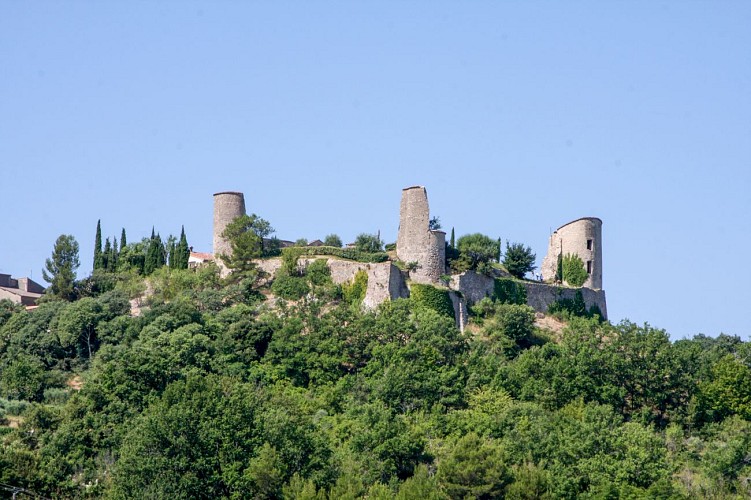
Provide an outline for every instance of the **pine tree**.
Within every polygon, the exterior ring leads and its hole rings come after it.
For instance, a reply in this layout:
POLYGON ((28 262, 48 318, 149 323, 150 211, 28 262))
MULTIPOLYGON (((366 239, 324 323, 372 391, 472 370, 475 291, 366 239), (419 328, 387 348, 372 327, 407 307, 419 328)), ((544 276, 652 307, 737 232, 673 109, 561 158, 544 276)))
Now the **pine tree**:
POLYGON ((126 233, 124 228, 122 228, 120 243, 120 247, 119 249, 121 253, 123 249, 126 245, 126 233))
POLYGON ((95 244, 94 254, 93 269, 102 269, 102 240, 100 220, 98 220, 96 229, 95 244))

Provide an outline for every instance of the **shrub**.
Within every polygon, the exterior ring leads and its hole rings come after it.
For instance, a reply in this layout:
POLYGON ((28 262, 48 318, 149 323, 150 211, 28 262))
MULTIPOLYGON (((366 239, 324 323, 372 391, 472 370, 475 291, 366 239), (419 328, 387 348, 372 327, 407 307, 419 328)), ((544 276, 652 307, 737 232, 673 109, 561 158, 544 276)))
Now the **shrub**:
POLYGON ((313 285, 322 286, 331 283, 331 272, 327 264, 327 259, 317 259, 306 267, 306 274, 313 285))
POLYGON ((292 254, 296 258, 302 256, 323 256, 328 255, 355 261, 369 263, 378 263, 388 261, 388 255, 383 252, 370 253, 360 251, 354 248, 341 248, 325 246, 319 247, 289 247, 281 249, 281 254, 283 257, 288 254, 292 254))
POLYGON ((562 266, 563 280, 571 286, 576 287, 582 286, 588 277, 588 274, 585 268, 582 260, 578 255, 567 253, 562 260, 562 266))
POLYGON ((503 303, 525 305, 527 302, 527 295, 526 288, 520 283, 512 279, 506 278, 498 278, 494 280, 493 300, 503 303))
POLYGON ((70 395, 68 389, 58 388, 49 388, 44 391, 43 395, 43 399, 44 403, 51 404, 56 404, 61 405, 68 401, 70 395))
POLYGON ((453 304, 449 295, 449 291, 425 284, 412 284, 410 288, 410 296, 414 304, 418 306, 423 306, 433 310, 443 315, 453 318, 455 315, 453 304))
POLYGON ((17 416, 21 416, 31 404, 27 401, 23 400, 17 400, 0 398, 0 409, 5 412, 6 415, 17 416))
POLYGON ((362 302, 366 294, 368 281, 368 275, 364 270, 360 270, 355 275, 352 282, 342 284, 342 292, 344 300, 349 303, 354 305, 362 302))
POLYGON ((277 296, 287 300, 299 300, 307 294, 309 293, 310 289, 306 278, 301 276, 292 276, 283 272, 278 272, 271 286, 271 291, 277 296))

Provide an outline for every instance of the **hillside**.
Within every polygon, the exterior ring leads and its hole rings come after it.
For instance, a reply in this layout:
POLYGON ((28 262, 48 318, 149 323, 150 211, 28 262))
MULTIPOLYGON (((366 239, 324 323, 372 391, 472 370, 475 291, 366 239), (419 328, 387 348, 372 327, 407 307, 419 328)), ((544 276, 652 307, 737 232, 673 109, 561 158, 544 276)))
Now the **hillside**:
POLYGON ((375 311, 362 308, 366 283, 360 278, 338 285, 332 281, 328 266, 314 262, 271 284, 248 274, 222 279, 214 265, 194 270, 159 268, 147 279, 130 274, 96 273, 86 281, 75 301, 47 300, 31 312, 0 301, 0 493, 10 498, 14 489, 57 498, 747 498, 749 494, 751 427, 751 377, 749 344, 728 336, 671 342, 666 331, 628 323, 615 325, 561 311, 556 318, 535 313, 530 307, 486 298, 472 308, 468 327, 462 335, 449 311, 438 302, 413 298, 383 302, 375 311), (131 314, 131 300, 140 304, 140 314, 131 314))

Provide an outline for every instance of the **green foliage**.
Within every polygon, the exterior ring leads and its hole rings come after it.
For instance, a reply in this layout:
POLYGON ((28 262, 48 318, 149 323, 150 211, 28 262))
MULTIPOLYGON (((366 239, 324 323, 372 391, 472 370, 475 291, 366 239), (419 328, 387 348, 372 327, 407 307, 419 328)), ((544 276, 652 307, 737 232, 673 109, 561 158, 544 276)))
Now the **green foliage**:
POLYGON ((453 304, 449 295, 449 290, 438 288, 431 285, 413 283, 410 287, 410 298, 414 304, 421 307, 425 307, 445 316, 453 318, 455 314, 453 304))
POLYGON ((343 287, 346 300, 340 301, 325 261, 285 257, 285 272, 310 288, 304 300, 270 306, 260 302, 246 282, 221 281, 215 265, 193 270, 158 268, 147 279, 152 294, 138 316, 130 316, 129 300, 145 282, 128 255, 145 255, 149 240, 123 246, 115 273, 98 270, 77 286, 79 301, 50 300, 30 311, 0 300, 0 483, 22 486, 48 498, 364 498, 747 498, 751 428, 749 413, 751 344, 733 336, 697 337, 672 342, 665 331, 627 322, 616 325, 571 315, 555 340, 544 339, 534 327, 532 311, 523 304, 518 280, 500 280, 494 295, 473 305, 473 324, 464 335, 456 327, 443 289, 433 287, 423 295, 440 306, 426 307, 414 290, 411 299, 383 303, 375 312, 358 307, 368 286, 366 271, 343 287))
POLYGON ((366 253, 375 253, 383 251, 383 243, 378 236, 373 234, 361 233, 356 237, 355 244, 355 248, 361 252, 366 253))
POLYGON ((461 272, 467 270, 477 270, 482 264, 486 264, 490 262, 498 262, 500 257, 500 249, 497 241, 485 235, 478 233, 461 236, 457 242, 458 257, 451 262, 452 268, 457 272, 461 272))
POLYGON ((225 227, 222 236, 230 242, 231 254, 219 256, 227 267, 231 270, 231 277, 234 282, 239 282, 243 280, 253 283, 260 279, 262 275, 253 260, 265 256, 264 239, 275 231, 269 222, 253 214, 237 217, 225 227))
POLYGON ((355 261, 369 263, 378 263, 388 261, 388 255, 383 252, 370 253, 361 251, 355 248, 341 248, 335 247, 321 246, 319 247, 288 247, 281 250, 282 256, 289 255, 297 258, 303 256, 333 256, 355 261))
POLYGON ((442 226, 441 227, 440 217, 436 216, 430 217, 428 229, 431 230, 440 230, 442 226))
POLYGON ((470 432, 451 445, 444 458, 439 463, 437 479, 450 498, 497 498, 502 497, 505 486, 509 481, 509 474, 505 462, 503 449, 492 440, 481 438, 474 433, 470 432))
POLYGON ((290 275, 284 272, 278 272, 275 276, 271 288, 272 293, 277 296, 287 300, 298 300, 308 294, 310 290, 307 279, 303 276, 290 275))
POLYGON ((560 298, 548 306, 548 313, 565 318, 573 316, 591 318, 597 317, 603 321, 601 309, 595 303, 591 308, 587 308, 581 290, 577 290, 573 299, 565 298, 560 298))
POLYGON ((351 283, 346 283, 342 284, 342 291, 343 299, 348 303, 354 305, 360 305, 365 297, 368 281, 368 275, 364 270, 360 270, 355 275, 351 283))
POLYGON ((588 278, 588 274, 581 259, 578 255, 567 253, 562 259, 562 272, 563 280, 571 286, 576 287, 581 287, 588 278))
POLYGON ((494 282, 493 299, 501 303, 518 304, 523 305, 527 303, 527 293, 524 285, 512 279, 506 278, 496 278, 494 282))
POLYGON ((45 267, 42 272, 43 279, 51 284, 50 291, 54 296, 69 301, 75 298, 75 293, 74 284, 76 275, 76 271, 80 264, 79 259, 79 246, 73 235, 60 235, 57 239, 54 246, 51 258, 46 259, 45 263, 45 267))
POLYGON ((4 398, 37 401, 41 400, 45 386, 45 375, 43 363, 37 358, 27 355, 20 355, 14 359, 6 361, 0 374, 0 389, 4 398))
POLYGON ((324 246, 341 248, 343 246, 341 238, 335 234, 327 234, 323 241, 324 246))
POLYGON ((103 268, 102 253, 102 239, 101 224, 101 220, 98 220, 96 229, 94 253, 93 270, 99 269, 103 268))
POLYGON ((510 244, 507 240, 506 251, 503 261, 503 264, 509 273, 516 278, 522 279, 528 273, 536 268, 534 264, 536 257, 529 246, 525 247, 522 243, 516 243, 510 244))

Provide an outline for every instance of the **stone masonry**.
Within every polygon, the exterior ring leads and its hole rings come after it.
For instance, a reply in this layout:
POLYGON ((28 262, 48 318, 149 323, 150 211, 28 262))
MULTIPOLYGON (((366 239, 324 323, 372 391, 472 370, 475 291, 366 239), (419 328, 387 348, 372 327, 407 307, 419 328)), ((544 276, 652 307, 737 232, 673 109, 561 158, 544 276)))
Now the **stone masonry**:
POLYGON ((542 264, 541 269, 543 280, 551 282, 555 281, 559 253, 565 255, 571 253, 579 256, 588 272, 588 277, 582 287, 593 289, 602 289, 602 221, 595 217, 585 217, 568 223, 560 227, 550 236, 548 252, 542 264))
POLYGON ((400 208, 400 221, 396 246, 397 258, 405 263, 416 263, 417 268, 410 272, 410 280, 419 283, 437 283, 445 272, 445 231, 429 230, 429 207, 426 189, 421 186, 414 186, 403 189, 400 208))

